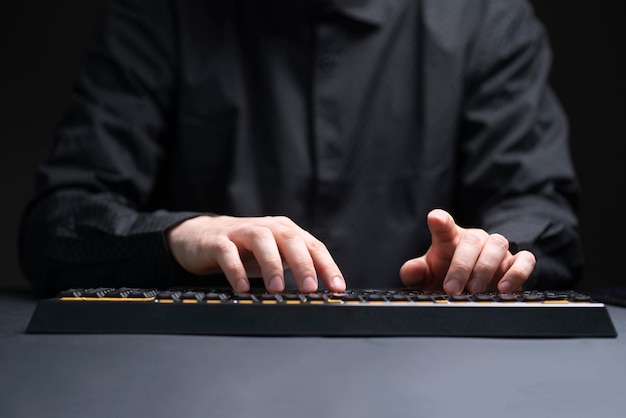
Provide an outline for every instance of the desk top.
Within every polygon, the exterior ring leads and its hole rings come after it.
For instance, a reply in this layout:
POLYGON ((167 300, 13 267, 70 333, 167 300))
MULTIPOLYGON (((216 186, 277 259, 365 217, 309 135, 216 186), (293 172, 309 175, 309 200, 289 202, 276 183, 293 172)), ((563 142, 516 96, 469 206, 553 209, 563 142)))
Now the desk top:
POLYGON ((626 407, 626 308, 609 306, 609 311, 619 334, 616 338, 530 339, 440 337, 390 338, 258 337, 231 337, 164 335, 33 335, 23 333, 37 301, 30 295, 0 294, 0 416, 4 418, 55 417, 227 417, 405 417, 409 414, 422 417, 456 417, 460 416, 505 417, 622 417, 626 407))

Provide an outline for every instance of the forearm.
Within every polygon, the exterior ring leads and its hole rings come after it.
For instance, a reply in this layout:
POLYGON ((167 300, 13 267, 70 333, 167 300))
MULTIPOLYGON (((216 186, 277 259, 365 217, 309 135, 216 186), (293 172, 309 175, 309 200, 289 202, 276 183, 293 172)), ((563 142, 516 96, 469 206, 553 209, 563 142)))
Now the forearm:
POLYGON ((562 201, 555 201, 554 196, 550 198, 538 195, 510 199, 486 211, 483 221, 489 231, 503 234, 511 243, 511 251, 515 252, 523 249, 531 251, 537 259, 535 269, 524 287, 530 289, 558 289, 573 288, 580 279, 584 258, 578 222, 573 207, 562 201))
POLYGON ((189 212, 169 212, 165 211, 141 212, 124 205, 112 195, 91 193, 83 189, 70 189, 53 193, 44 198, 35 200, 25 213, 21 226, 20 261, 23 273, 37 290, 48 293, 71 287, 127 286, 148 287, 177 285, 194 279, 181 268, 171 256, 165 240, 165 232, 169 227, 198 214, 189 212))
POLYGON ((77 86, 71 97, 67 112, 58 127, 52 154, 38 169, 34 201, 24 214, 21 231, 20 260, 23 273, 38 289, 50 291, 70 287, 156 285, 174 282, 184 273, 171 257, 164 240, 164 231, 169 227, 196 214, 153 210, 158 178, 172 137, 166 120, 173 107, 171 96, 174 80, 169 3, 159 2, 144 8, 138 3, 122 1, 108 4, 102 25, 87 51, 77 86))
POLYGON ((579 278, 583 260, 578 221, 576 213, 580 191, 576 174, 570 157, 568 119, 548 83, 552 57, 552 52, 543 28, 532 16, 531 10, 522 2, 507 4, 494 2, 494 8, 516 6, 515 13, 503 14, 507 18, 495 19, 497 12, 483 27, 499 28, 506 40, 494 36, 490 30, 485 30, 471 59, 476 76, 469 85, 475 86, 467 104, 461 132, 467 136, 460 149, 462 163, 459 188, 462 213, 470 215, 463 221, 477 224, 491 233, 501 233, 512 243, 513 251, 523 249, 531 251, 537 259, 534 271, 526 284, 526 288, 571 288, 579 278))

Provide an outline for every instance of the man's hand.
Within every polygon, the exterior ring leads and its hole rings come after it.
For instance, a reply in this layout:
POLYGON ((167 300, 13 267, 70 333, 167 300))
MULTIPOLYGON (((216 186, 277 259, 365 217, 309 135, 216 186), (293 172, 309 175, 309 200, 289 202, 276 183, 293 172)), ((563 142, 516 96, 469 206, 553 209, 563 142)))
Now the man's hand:
POLYGON ((490 234, 480 229, 466 229, 458 226, 448 213, 436 208, 428 214, 427 221, 432 237, 432 243, 425 255, 407 261, 400 269, 401 280, 408 287, 415 287, 423 289, 441 289, 450 294, 459 294, 465 289, 471 293, 497 290, 503 294, 519 290, 534 269, 536 260, 533 254, 527 251, 521 251, 513 255, 509 250, 509 241, 500 234, 490 234))
POLYGON ((203 275, 223 272, 235 291, 245 292, 250 289, 249 277, 263 277, 266 289, 271 292, 281 292, 285 289, 284 272, 285 268, 291 268, 299 291, 314 292, 318 287, 318 276, 330 291, 342 292, 346 287, 345 281, 339 269, 324 244, 286 217, 254 217, 200 216, 185 221, 169 230, 166 236, 172 255, 184 269, 194 274, 203 275))

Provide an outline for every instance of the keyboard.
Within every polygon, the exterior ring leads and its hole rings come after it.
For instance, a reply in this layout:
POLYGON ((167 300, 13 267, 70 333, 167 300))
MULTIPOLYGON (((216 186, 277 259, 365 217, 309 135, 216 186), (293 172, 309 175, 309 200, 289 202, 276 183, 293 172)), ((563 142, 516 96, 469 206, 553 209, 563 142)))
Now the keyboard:
POLYGON ((427 292, 402 289, 361 289, 335 293, 327 291, 308 293, 289 291, 273 294, 261 289, 243 293, 221 288, 187 289, 88 288, 63 291, 55 297, 39 300, 26 331, 30 333, 119 333, 263 336, 285 336, 388 337, 399 336, 484 337, 616 337, 617 333, 606 306, 586 295, 573 291, 527 291, 507 294, 493 293, 450 295, 439 292, 427 292))

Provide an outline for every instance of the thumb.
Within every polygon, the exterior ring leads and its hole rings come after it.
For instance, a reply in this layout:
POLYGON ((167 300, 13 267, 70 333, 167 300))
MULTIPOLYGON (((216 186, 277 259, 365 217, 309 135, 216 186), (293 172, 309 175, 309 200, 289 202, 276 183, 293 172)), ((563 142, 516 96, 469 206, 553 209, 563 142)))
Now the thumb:
POLYGON ((429 288, 436 287, 435 278, 438 270, 446 270, 454 252, 454 248, 453 244, 456 237, 456 225, 450 214, 444 210, 440 209, 433 209, 428 215, 426 219, 432 238, 431 237, 432 244, 426 253, 420 257, 414 258, 404 263, 400 269, 400 279, 405 286, 410 287, 429 288))
POLYGON ((405 262, 400 269, 400 278, 403 284, 408 288, 421 288, 426 287, 429 281, 428 274, 428 266, 425 259, 425 255, 417 258, 412 259, 405 262))
POLYGON ((427 222, 432 238, 432 246, 438 249, 434 251, 438 253, 445 248, 449 251, 453 252, 454 246, 458 236, 458 231, 456 223, 450 214, 444 210, 440 209, 433 209, 427 216, 427 222))
POLYGON ((447 212, 441 209, 434 209, 427 215, 427 222, 432 238, 432 242, 430 247, 425 254, 419 257, 409 260, 403 264, 400 270, 400 278, 404 285, 408 287, 417 287, 425 289, 440 287, 454 253, 455 245, 459 235, 459 231, 452 216, 447 212))

